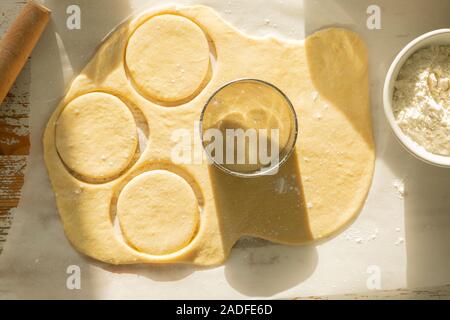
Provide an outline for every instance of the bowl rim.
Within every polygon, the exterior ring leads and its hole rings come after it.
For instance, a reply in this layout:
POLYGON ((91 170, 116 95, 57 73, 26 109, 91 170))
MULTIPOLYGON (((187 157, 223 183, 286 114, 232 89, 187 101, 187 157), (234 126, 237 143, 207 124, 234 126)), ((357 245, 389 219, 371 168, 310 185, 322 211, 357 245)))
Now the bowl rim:
POLYGON ((445 28, 432 31, 424 34, 416 38, 407 44, 397 55, 391 65, 386 76, 383 91, 383 102, 385 115, 397 139, 405 149, 417 158, 429 164, 441 167, 450 168, 450 156, 437 155, 430 152, 407 136, 398 125, 394 116, 392 105, 393 95, 393 88, 392 83, 396 81, 400 70, 408 58, 417 51, 421 43, 431 38, 446 34, 450 37, 450 28, 445 28))

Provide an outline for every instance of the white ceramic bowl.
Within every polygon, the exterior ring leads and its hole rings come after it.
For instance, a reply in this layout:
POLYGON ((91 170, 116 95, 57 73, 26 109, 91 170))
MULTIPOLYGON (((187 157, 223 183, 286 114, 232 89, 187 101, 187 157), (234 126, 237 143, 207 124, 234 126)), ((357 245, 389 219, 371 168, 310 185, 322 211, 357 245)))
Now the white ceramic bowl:
POLYGON ((450 168, 450 156, 442 156, 434 154, 421 147, 409 137, 403 133, 402 129, 398 125, 395 119, 392 106, 394 87, 395 82, 402 67, 408 58, 420 49, 432 45, 450 45, 450 29, 440 29, 425 34, 417 38, 411 42, 397 55, 388 72, 385 82, 383 96, 384 108, 386 116, 394 133, 400 142, 408 151, 421 160, 437 166, 450 168))

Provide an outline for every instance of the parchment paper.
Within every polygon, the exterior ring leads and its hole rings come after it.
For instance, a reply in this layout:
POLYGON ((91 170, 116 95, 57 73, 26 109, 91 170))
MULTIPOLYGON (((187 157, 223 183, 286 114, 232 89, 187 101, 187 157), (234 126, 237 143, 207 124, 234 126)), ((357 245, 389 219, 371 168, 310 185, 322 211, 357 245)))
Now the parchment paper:
POLYGON ((52 22, 33 54, 31 70, 31 120, 32 146, 20 206, 14 213, 14 221, 4 253, 0 257, 0 298, 58 298, 63 299, 94 298, 98 299, 123 298, 221 299, 258 297, 285 298, 318 295, 334 295, 350 293, 364 293, 376 288, 384 290, 411 287, 450 284, 450 198, 447 193, 450 183, 450 170, 434 168, 418 161, 402 149, 391 133, 382 113, 381 94, 386 71, 395 55, 407 42, 422 33, 441 27, 449 27, 450 5, 438 0, 418 1, 377 1, 382 10, 382 29, 370 31, 366 28, 367 8, 372 2, 357 0, 322 0, 318 1, 272 0, 250 1, 196 0, 180 2, 209 5, 242 30, 253 35, 274 35, 285 38, 301 39, 307 34, 328 26, 341 26, 359 32, 369 46, 373 116, 377 149, 376 173, 366 206, 357 221, 347 230, 336 238, 315 246, 291 247, 251 241, 241 241, 224 267, 209 269, 198 269, 187 266, 126 266, 116 267, 96 262, 77 253, 66 240, 58 215, 43 161, 41 139, 46 122, 64 93, 65 87, 90 59, 104 36, 131 13, 143 7, 161 4, 166 1, 97 0, 93 1, 49 0, 45 2, 54 12, 52 22), (68 30, 66 26, 66 8, 77 3, 83 12, 81 30, 68 30), (66 285, 68 266, 77 265, 81 271, 81 290, 69 290, 66 285))

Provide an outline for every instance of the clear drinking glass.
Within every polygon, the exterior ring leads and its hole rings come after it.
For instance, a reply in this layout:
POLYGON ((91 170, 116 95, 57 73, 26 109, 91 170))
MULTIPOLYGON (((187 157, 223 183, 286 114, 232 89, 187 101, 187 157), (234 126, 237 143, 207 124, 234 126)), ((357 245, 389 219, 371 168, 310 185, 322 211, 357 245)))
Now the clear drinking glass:
POLYGON ((245 178, 276 174, 281 165, 287 161, 295 148, 298 132, 298 125, 297 116, 293 106, 289 99, 280 89, 265 81, 254 79, 239 79, 226 84, 216 91, 208 101, 202 112, 200 122, 200 132, 203 146, 211 163, 228 174, 245 178))

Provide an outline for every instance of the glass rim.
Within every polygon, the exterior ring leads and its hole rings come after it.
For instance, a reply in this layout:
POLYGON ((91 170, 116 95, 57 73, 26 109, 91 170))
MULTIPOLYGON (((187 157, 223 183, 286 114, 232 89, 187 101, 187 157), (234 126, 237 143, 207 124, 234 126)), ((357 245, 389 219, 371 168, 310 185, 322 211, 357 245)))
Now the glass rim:
POLYGON ((283 91, 273 84, 267 81, 253 78, 240 78, 226 83, 217 89, 206 102, 201 112, 199 126, 199 132, 202 144, 202 147, 206 153, 209 159, 215 167, 226 173, 236 177, 245 178, 254 178, 269 175, 278 169, 287 162, 295 150, 299 131, 298 118, 294 107, 290 99, 283 91), (280 94, 286 102, 291 112, 292 117, 292 121, 294 125, 291 131, 290 145, 288 146, 289 150, 285 154, 276 164, 262 170, 254 172, 246 173, 234 171, 229 169, 222 164, 218 163, 205 149, 203 134, 203 122, 207 109, 211 102, 217 95, 220 92, 224 89, 236 83, 245 83, 245 82, 262 84, 266 86, 280 94))

